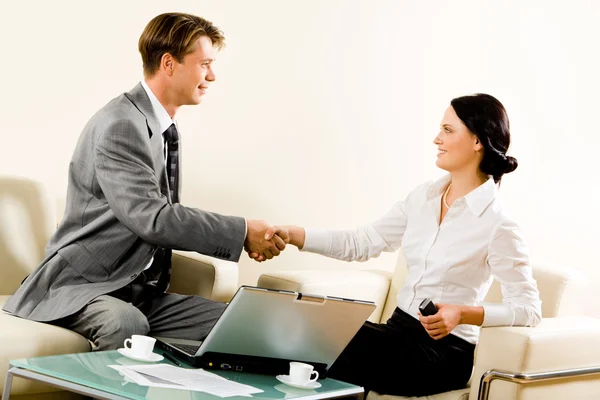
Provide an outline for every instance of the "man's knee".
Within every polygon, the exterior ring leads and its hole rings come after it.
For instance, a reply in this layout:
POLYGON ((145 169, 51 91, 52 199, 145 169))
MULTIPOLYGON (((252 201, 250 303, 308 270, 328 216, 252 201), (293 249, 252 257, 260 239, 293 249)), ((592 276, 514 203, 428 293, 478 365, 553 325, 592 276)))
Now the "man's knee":
POLYGON ((120 332, 124 335, 124 339, 134 334, 145 335, 150 331, 148 320, 140 310, 133 306, 128 304, 128 307, 122 307, 110 310, 110 318, 107 324, 107 332, 120 332))
POLYGON ((149 324, 145 315, 138 309, 129 303, 125 305, 106 310, 106 318, 103 326, 99 327, 97 336, 95 342, 98 350, 102 350, 115 349, 123 346, 124 340, 135 334, 142 335, 147 335, 150 330, 149 324))

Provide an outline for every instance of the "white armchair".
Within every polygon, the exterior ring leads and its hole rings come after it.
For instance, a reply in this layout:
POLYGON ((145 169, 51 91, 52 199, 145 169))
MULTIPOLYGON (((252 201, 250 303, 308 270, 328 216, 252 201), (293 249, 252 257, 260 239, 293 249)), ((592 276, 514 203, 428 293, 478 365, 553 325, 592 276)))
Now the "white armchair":
MULTIPOLYGON (((18 287, 23 279, 38 266, 44 255, 44 249, 56 226, 55 202, 48 194, 47 188, 41 183, 25 178, 10 176, 0 176, 0 277, 0 308, 18 287)), ((6 372, 11 359, 91 351, 90 343, 81 336, 69 330, 54 326, 22 319, 0 311, 0 394, 2 391, 6 372)), ((236 263, 221 260, 186 252, 174 252, 173 260, 170 291, 185 294, 195 294, 218 301, 229 301, 238 287, 238 271, 236 263)), ((25 380, 16 380, 13 385, 11 398, 24 399, 40 399, 71 398, 75 395, 63 392, 57 394, 57 389, 25 380)))
MULTIPOLYGON (((536 328, 516 327, 483 328, 476 350, 474 370, 468 388, 420 398, 431 400, 462 400, 484 398, 503 400, 556 399, 600 399, 600 320, 582 315, 585 295, 585 281, 581 275, 563 270, 534 267, 533 274, 538 283, 542 304, 543 321, 536 328), (480 393, 480 382, 483 376, 485 383, 480 393)), ((371 270, 329 270, 281 271, 262 274, 258 281, 258 286, 269 288, 374 301, 378 306, 368 320, 375 322, 384 322, 389 318, 396 306, 396 294, 404 282, 406 271, 404 257, 400 255, 394 273, 371 270)), ((494 282, 486 298, 489 302, 502 302, 502 297, 499 283, 494 282)), ((405 397, 385 395, 370 391, 368 400, 399 400, 405 397)))

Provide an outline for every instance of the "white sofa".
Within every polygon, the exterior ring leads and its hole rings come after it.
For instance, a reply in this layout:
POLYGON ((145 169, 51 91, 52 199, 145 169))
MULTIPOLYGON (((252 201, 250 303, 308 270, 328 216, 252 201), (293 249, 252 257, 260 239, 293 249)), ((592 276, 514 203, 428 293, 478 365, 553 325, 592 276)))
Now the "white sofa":
MULTIPOLYGON (((487 380, 493 380, 488 394, 490 399, 500 400, 559 399, 600 399, 600 320, 583 316, 586 286, 584 277, 577 273, 534 266, 533 271, 538 284, 543 305, 543 320, 536 328, 514 327, 483 328, 476 350, 474 370, 468 388, 420 398, 431 400, 471 400, 487 397, 479 390, 481 377, 485 374, 487 380), (561 371, 558 375, 578 374, 573 377, 548 380, 544 372, 561 371)), ((374 301, 378 306, 368 320, 375 322, 386 322, 396 306, 396 295, 404 281, 406 271, 404 257, 400 254, 394 273, 370 270, 291 270, 266 273, 260 276, 258 286, 269 288, 374 301)), ((495 281, 485 301, 500 302, 502 297, 499 285, 495 281)), ((370 391, 367 400, 398 400, 407 398, 397 396, 382 395, 370 391)))
MULTIPOLYGON (((0 308, 28 274, 35 269, 43 258, 45 245, 56 226, 55 202, 44 185, 33 180, 14 176, 0 176, 0 308)), ((89 342, 81 336, 69 330, 50 325, 21 319, 0 311, 0 394, 2 390, 10 359, 91 351, 91 347, 89 342)), ((236 263, 211 258, 193 253, 175 252, 173 259, 172 274, 170 291, 185 294, 195 294, 219 301, 229 301, 238 287, 238 269, 236 263)), ((54 388, 20 379, 14 379, 10 398, 21 399, 59 399, 78 398, 78 395, 59 391, 54 388)))

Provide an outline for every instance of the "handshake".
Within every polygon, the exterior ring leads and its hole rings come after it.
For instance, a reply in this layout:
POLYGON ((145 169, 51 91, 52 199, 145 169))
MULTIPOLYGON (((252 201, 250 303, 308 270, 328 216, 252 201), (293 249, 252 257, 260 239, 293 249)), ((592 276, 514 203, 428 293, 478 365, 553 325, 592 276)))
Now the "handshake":
MULTIPOLYGON (((247 235, 244 243, 244 247, 250 258, 260 262, 278 256, 292 240, 290 232, 292 227, 275 226, 271 226, 264 221, 258 220, 247 220, 247 235)), ((294 240, 291 243, 301 248, 301 245, 294 240)))

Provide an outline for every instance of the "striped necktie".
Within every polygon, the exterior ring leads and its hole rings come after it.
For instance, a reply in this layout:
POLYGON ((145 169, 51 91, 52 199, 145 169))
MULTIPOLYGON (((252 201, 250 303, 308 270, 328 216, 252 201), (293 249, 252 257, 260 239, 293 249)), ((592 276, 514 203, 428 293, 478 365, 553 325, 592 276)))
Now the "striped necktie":
POLYGON ((176 203, 179 202, 178 195, 179 191, 178 166, 179 140, 179 135, 175 124, 173 124, 164 132, 164 137, 167 149, 167 161, 166 165, 168 180, 172 203, 176 203))
MULTIPOLYGON (((174 123, 163 134, 166 143, 167 153, 166 165, 169 187, 171 198, 173 204, 179 202, 178 158, 179 148, 179 135, 174 123)), ((156 286, 157 295, 163 293, 168 289, 171 275, 171 269, 172 249, 163 248, 159 248, 155 254, 155 258, 154 262, 158 262, 162 266, 156 286)))

